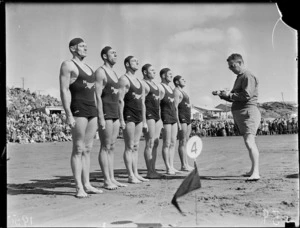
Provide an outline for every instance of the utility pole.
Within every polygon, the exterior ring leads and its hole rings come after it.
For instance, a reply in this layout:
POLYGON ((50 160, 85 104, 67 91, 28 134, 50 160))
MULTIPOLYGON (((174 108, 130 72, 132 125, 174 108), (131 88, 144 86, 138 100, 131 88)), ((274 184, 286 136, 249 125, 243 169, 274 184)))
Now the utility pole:
POLYGON ((24 91, 24 77, 22 77, 22 87, 24 91))
POLYGON ((282 98, 283 105, 284 103, 285 105, 284 101, 283 92, 281 92, 282 98))

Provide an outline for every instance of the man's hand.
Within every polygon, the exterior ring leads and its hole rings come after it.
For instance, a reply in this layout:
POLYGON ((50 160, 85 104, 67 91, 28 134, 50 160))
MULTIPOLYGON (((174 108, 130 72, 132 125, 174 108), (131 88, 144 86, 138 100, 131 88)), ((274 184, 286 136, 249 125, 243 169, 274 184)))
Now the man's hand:
POLYGON ((181 131, 182 129, 181 124, 179 123, 177 123, 178 127, 178 131, 181 131))
POLYGON ((229 98, 230 92, 228 91, 223 91, 225 90, 221 91, 220 92, 219 97, 222 99, 226 98, 224 99, 229 99, 230 97, 229 98))
POLYGON ((76 127, 75 126, 75 122, 76 124, 74 117, 72 116, 67 116, 66 119, 67 124, 72 128, 76 127))
POLYGON ((124 120, 120 120, 120 127, 124 130, 126 126, 126 124, 124 120))
POLYGON ((103 130, 105 129, 105 125, 106 125, 105 119, 102 118, 98 118, 98 123, 100 128, 103 130))
POLYGON ((218 90, 214 91, 212 91, 212 94, 216 96, 216 95, 220 95, 220 91, 218 90))
POLYGON ((143 122, 143 130, 147 132, 148 131, 148 127, 147 122, 143 122))

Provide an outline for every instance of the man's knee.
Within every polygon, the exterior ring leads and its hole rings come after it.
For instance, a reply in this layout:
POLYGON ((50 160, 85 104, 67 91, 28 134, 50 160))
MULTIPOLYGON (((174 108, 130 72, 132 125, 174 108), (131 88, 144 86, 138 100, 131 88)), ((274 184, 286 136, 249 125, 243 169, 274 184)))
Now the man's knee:
POLYGON ((185 137, 183 137, 178 140, 180 146, 182 146, 186 145, 187 141, 187 138, 185 137))
POLYGON ((171 144, 171 142, 170 141, 167 141, 163 142, 163 147, 166 148, 170 148, 171 144))
POLYGON ((134 152, 138 151, 138 144, 134 144, 133 146, 133 150, 134 152))
POLYGON ((110 151, 114 151, 116 142, 112 142, 110 145, 110 151))
POLYGON ((171 141, 170 144, 169 148, 174 148, 175 147, 176 141, 171 141))
POLYGON ((150 137, 147 142, 147 144, 146 144, 148 148, 153 148, 154 144, 155 141, 153 137, 150 137))
POLYGON ((135 146, 133 142, 128 142, 126 146, 126 149, 132 151, 134 150, 134 146, 135 146))
POLYGON ((102 145, 101 146, 102 149, 100 150, 105 151, 107 152, 111 150, 111 144, 107 143, 102 145))
POLYGON ((93 145, 94 144, 90 143, 85 145, 85 149, 84 153, 90 153, 92 149, 93 145))
POLYGON ((75 144, 73 147, 73 154, 78 155, 82 155, 85 151, 85 145, 83 144, 75 144))
POLYGON ((255 143, 255 137, 254 139, 255 136, 251 134, 245 134, 244 137, 245 144, 250 147, 254 145, 253 144, 255 143))
POLYGON ((158 147, 159 143, 159 139, 157 137, 154 141, 154 143, 153 147, 156 148, 158 147))

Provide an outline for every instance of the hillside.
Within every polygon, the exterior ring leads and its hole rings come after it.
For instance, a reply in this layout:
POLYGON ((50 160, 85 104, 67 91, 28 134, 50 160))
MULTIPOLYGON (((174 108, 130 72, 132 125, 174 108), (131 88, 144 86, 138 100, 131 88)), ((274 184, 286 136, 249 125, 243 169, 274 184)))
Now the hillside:
MULTIPOLYGON (((273 118, 286 117, 292 115, 298 114, 298 106, 296 103, 292 102, 280 102, 274 101, 276 102, 267 102, 259 103, 259 108, 261 112, 262 116, 262 118, 273 118)), ((214 108, 216 108, 221 109, 225 111, 227 111, 231 109, 231 103, 227 103, 227 107, 225 104, 220 104, 214 108)))
POLYGON ((280 102, 274 101, 276 102, 267 102, 261 103, 259 104, 259 108, 261 112, 263 118, 272 118, 285 117, 288 115, 294 114, 298 114, 298 105, 291 102, 287 102, 283 103, 284 102, 280 102))
MULTIPOLYGON (((7 99, 7 103, 8 113, 13 112, 17 110, 24 113, 28 112, 32 109, 43 107, 48 105, 53 106, 57 106, 62 104, 60 100, 49 95, 40 95, 33 92, 32 94, 29 90, 25 90, 20 88, 10 88, 6 87, 7 99)), ((259 103, 259 108, 261 112, 263 118, 270 118, 287 117, 287 114, 291 115, 292 114, 298 114, 298 104, 291 102, 280 102, 276 101, 274 102, 269 102, 259 103)), ((231 103, 227 103, 227 108, 225 104, 221 104, 215 107, 221 109, 226 110, 230 110, 231 103)))

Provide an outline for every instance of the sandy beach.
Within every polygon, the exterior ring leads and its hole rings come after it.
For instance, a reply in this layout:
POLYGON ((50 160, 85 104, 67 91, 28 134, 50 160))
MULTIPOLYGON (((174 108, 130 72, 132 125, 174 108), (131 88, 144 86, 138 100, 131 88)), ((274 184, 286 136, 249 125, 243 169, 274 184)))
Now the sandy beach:
MULTIPOLYGON (((183 180, 188 173, 153 180, 139 184, 130 184, 126 187, 115 190, 107 190, 102 188, 103 178, 98 162, 99 140, 95 140, 91 157, 91 183, 96 187, 103 189, 103 194, 92 195, 85 199, 78 199, 74 197, 75 189, 70 166, 71 142, 59 143, 29 144, 8 144, 7 155, 9 159, 7 163, 7 226, 13 226, 54 227, 58 226, 79 227, 195 227, 235 226, 283 227, 289 219, 299 225, 299 180, 298 135, 277 135, 273 136, 257 136, 257 142, 260 152, 260 171, 261 179, 256 182, 246 182, 246 177, 241 176, 250 170, 250 159, 241 137, 212 137, 202 138, 203 144, 203 151, 197 159, 197 165, 201 179, 201 188, 181 197, 178 201, 186 216, 181 215, 171 203, 172 197, 183 180)), ((124 143, 122 139, 118 139, 115 154, 115 176, 118 181, 127 183, 127 175, 123 159, 124 143)), ((146 176, 146 167, 143 155, 145 142, 141 140, 139 152, 139 171, 142 176, 146 176)), ((161 153, 162 142, 160 141, 156 166, 159 173, 166 173, 161 153)), ((175 162, 175 168, 180 169, 179 155, 176 151, 175 162)), ((194 161, 190 160, 191 166, 194 161)))

